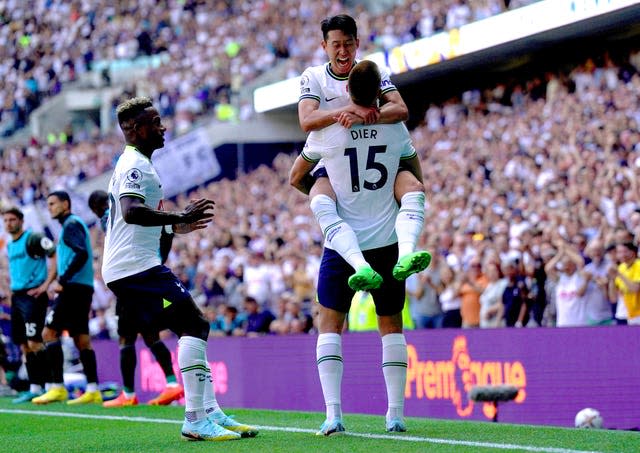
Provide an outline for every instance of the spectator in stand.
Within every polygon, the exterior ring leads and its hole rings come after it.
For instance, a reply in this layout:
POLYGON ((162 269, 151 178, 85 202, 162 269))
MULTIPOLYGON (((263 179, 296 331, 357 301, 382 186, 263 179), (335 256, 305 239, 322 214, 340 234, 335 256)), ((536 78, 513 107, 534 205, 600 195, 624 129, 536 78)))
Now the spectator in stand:
POLYGON ((217 314, 214 321, 210 322, 210 336, 241 336, 244 332, 242 326, 245 318, 239 314, 238 310, 235 306, 231 306, 224 304, 218 305, 217 314))
POLYGON ((467 269, 460 272, 461 278, 461 284, 459 290, 460 299, 461 303, 460 310, 463 328, 471 328, 480 326, 480 296, 488 284, 488 280, 482 271, 482 264, 479 257, 475 256, 470 261, 467 269))
POLYGON ((249 250, 248 262, 244 266, 243 279, 246 289, 246 294, 254 298, 262 305, 266 304, 271 295, 271 282, 269 269, 266 263, 263 252, 256 250, 249 250))
POLYGON ((573 244, 565 242, 560 239, 556 241, 557 254, 545 264, 545 272, 551 278, 556 280, 555 292, 556 312, 556 327, 565 327, 583 326, 587 325, 586 316, 586 301, 584 297, 589 281, 583 272, 584 262, 581 256, 573 244))
POLYGON ((245 335, 249 337, 261 336, 269 333, 270 332, 269 328, 271 323, 275 318, 269 310, 261 310, 259 305, 253 297, 247 296, 244 301, 244 313, 245 311, 244 323, 242 327, 245 335))
POLYGON ((277 335, 282 335, 290 333, 290 326, 286 317, 287 313, 286 310, 286 306, 289 301, 289 295, 285 293, 280 295, 280 296, 274 305, 274 319, 270 325, 270 332, 277 335))
POLYGON ((294 268, 290 276, 290 281, 289 285, 296 297, 302 301, 312 302, 315 298, 315 283, 314 279, 308 271, 307 268, 307 261, 301 257, 295 256, 293 258, 293 264, 294 268))
POLYGON ((285 319, 289 326, 289 333, 307 333, 312 326, 312 319, 310 315, 304 312, 300 301, 295 298, 295 296, 291 296, 290 300, 287 303, 285 309, 285 319))
POLYGON ((589 264, 585 265, 583 271, 585 278, 589 281, 585 295, 584 295, 586 307, 586 320, 588 325, 608 325, 613 323, 613 316, 611 306, 608 295, 608 271, 612 264, 605 254, 605 250, 604 245, 601 239, 596 237, 589 242, 585 249, 585 254, 590 260, 589 264))
POLYGON ((487 261, 483 266, 483 273, 487 279, 487 284, 480 296, 480 328, 500 327, 504 327, 504 315, 503 294, 509 281, 503 277, 499 264, 492 261, 487 261))
MULTIPOLYGON (((406 280, 407 284, 407 294, 409 298, 409 304, 412 316, 417 329, 430 328, 442 328, 443 312, 439 299, 439 295, 442 290, 441 273, 442 260, 439 254, 433 253, 430 266, 422 272, 411 276, 406 280)), ((435 248, 429 248, 431 251, 435 248)))
POLYGON ((528 292, 525 277, 519 272, 520 264, 518 260, 510 260, 503 262, 501 269, 508 282, 502 296, 502 301, 504 308, 504 319, 506 327, 522 327, 527 324, 528 318, 527 314, 528 292))
POLYGON ((461 301, 459 292, 461 283, 460 277, 457 271, 453 267, 445 264, 441 269, 442 292, 440 294, 440 301, 443 311, 443 316, 442 327, 447 328, 458 328, 462 326, 462 320, 460 312, 461 301))
POLYGON ((616 255, 619 262, 618 266, 612 265, 609 269, 609 296, 612 301, 620 295, 628 314, 627 323, 630 325, 640 325, 640 260, 637 255, 637 246, 631 242, 625 242, 616 246, 616 255))

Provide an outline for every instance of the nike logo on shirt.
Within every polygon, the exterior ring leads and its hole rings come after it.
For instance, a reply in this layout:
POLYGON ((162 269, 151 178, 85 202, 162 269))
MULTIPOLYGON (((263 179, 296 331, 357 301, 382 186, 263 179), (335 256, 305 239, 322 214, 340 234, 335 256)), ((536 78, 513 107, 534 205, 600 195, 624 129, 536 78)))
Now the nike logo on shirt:
POLYGON ((340 97, 341 96, 334 96, 336 97, 328 98, 325 97, 325 102, 329 102, 336 99, 340 97))

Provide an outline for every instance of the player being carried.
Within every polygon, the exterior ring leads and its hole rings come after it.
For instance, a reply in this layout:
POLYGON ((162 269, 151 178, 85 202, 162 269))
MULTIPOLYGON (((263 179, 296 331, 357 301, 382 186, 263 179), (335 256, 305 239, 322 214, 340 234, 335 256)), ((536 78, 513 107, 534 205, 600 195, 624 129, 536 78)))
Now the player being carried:
MULTIPOLYGON (((405 298, 405 284, 397 275, 398 240, 396 233, 399 207, 394 198, 394 182, 401 159, 411 159, 416 153, 405 125, 401 123, 382 125, 361 125, 347 129, 338 123, 310 134, 304 149, 292 166, 290 184, 307 194, 312 180, 304 176, 323 158, 329 181, 335 191, 338 206, 345 223, 351 226, 365 258, 379 271, 382 278, 379 287, 371 290, 376 309, 378 329, 382 339, 382 367, 387 391, 388 407, 386 415, 386 430, 392 432, 406 431, 403 413, 407 366, 407 348, 403 331, 402 314, 405 298), (368 171, 374 167, 375 173, 368 171)), ((318 282, 318 299, 320 306, 318 318, 317 365, 326 406, 326 419, 317 434, 326 436, 345 431, 342 420, 341 397, 341 383, 343 367, 341 335, 354 293, 349 263, 325 241, 318 282)), ((355 103, 364 106, 374 105, 378 96, 381 77, 376 64, 365 59, 354 67, 348 78, 350 96, 355 103)))
MULTIPOLYGON (((356 62, 356 55, 359 44, 356 22, 349 15, 338 15, 324 20, 321 24, 323 36, 321 44, 329 59, 329 63, 305 69, 301 77, 301 92, 298 106, 299 122, 304 132, 317 131, 336 123, 348 128, 356 124, 388 124, 401 122, 408 118, 408 110, 402 98, 386 72, 381 72, 379 99, 381 106, 376 103, 365 106, 357 104, 350 99, 347 84, 349 74, 356 62)), ((292 184, 311 196, 310 207, 322 229, 326 244, 339 253, 356 271, 349 278, 349 286, 355 290, 371 290, 380 286, 382 279, 380 275, 365 259, 353 229, 354 225, 344 222, 336 206, 334 191, 321 161, 313 175, 292 173, 292 184)), ((400 207, 395 226, 398 237, 399 258, 394 268, 393 277, 404 281, 409 275, 424 270, 432 260, 428 251, 415 251, 417 241, 423 228, 425 195, 419 158, 416 154, 402 160, 394 181, 394 191, 400 207)), ((361 191, 378 190, 389 176, 376 160, 376 156, 383 151, 374 147, 370 150, 366 163, 369 176, 378 172, 378 180, 356 180, 353 156, 345 164, 346 173, 342 175, 351 182, 351 191, 354 195, 361 191)), ((358 222, 367 222, 366 211, 354 219, 358 222)), ((368 140, 363 134, 362 141, 368 140)))

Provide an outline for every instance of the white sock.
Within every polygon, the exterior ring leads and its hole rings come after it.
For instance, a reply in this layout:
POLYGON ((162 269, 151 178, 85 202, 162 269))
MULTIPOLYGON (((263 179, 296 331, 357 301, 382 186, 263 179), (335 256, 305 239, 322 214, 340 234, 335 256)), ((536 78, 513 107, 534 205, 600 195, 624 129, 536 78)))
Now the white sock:
POLYGON ((86 392, 94 392, 98 391, 98 388, 97 383, 88 383, 86 388, 86 392))
MULTIPOLYGON (((203 403, 204 410, 207 415, 214 413, 221 416, 224 415, 217 401, 215 394, 215 382, 210 367, 207 366, 208 372, 204 382, 203 403)), ((208 366, 208 360, 206 357, 206 351, 205 353, 205 360, 208 366)))
POLYGON ((179 346, 178 353, 178 363, 182 376, 184 388, 185 410, 185 417, 188 421, 192 422, 204 419, 206 415, 204 409, 203 399, 206 376, 210 374, 206 358, 206 342, 198 338, 189 336, 182 336, 178 342, 179 346))
POLYGON ((31 383, 29 389, 30 392, 34 394, 37 394, 43 391, 41 385, 31 383))
POLYGON ((322 231, 327 243, 337 252, 356 270, 363 266, 368 264, 364 257, 360 248, 356 234, 351 227, 338 215, 335 201, 326 195, 321 194, 313 197, 310 203, 310 207, 322 231))
POLYGON ((341 336, 336 333, 325 333, 318 336, 316 351, 318 370, 326 407, 326 414, 328 421, 342 416, 341 407, 341 383, 343 372, 343 363, 341 347, 341 336))
POLYGON ((417 191, 415 192, 409 192, 403 195, 400 205, 400 209, 396 219, 395 228, 398 239, 399 258, 414 252, 424 225, 424 212, 425 194, 417 191))
POLYGON ((388 401, 388 410, 386 416, 387 420, 395 418, 403 419, 404 400, 404 396, 406 381, 408 356, 406 342, 404 334, 388 334, 382 337, 382 368, 386 386, 388 401))

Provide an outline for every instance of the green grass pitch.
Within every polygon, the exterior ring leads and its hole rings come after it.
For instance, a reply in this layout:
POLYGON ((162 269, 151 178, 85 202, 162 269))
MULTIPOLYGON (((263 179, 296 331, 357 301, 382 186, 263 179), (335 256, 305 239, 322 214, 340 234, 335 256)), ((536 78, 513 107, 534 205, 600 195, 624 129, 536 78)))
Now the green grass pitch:
POLYGON ((184 442, 179 438, 184 408, 180 406, 159 407, 142 405, 128 408, 106 409, 96 405, 73 407, 58 403, 46 406, 36 406, 31 404, 13 405, 10 398, 0 398, 0 451, 11 453, 45 452, 50 453, 90 452, 94 453, 179 452, 221 451, 228 452, 283 452, 290 453, 329 452, 333 453, 414 452, 526 452, 565 453, 592 452, 640 452, 640 433, 627 431, 595 430, 582 430, 540 426, 417 418, 407 418, 408 433, 385 433, 383 416, 345 414, 346 435, 325 438, 313 435, 324 419, 324 414, 318 413, 239 409, 224 409, 242 422, 258 426, 261 432, 256 438, 225 442, 184 442))

